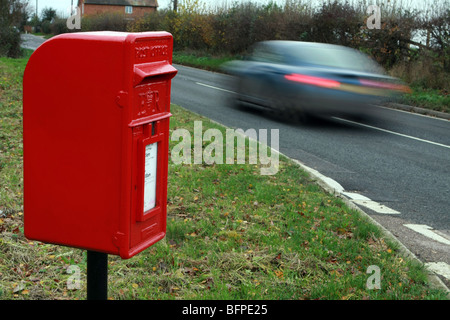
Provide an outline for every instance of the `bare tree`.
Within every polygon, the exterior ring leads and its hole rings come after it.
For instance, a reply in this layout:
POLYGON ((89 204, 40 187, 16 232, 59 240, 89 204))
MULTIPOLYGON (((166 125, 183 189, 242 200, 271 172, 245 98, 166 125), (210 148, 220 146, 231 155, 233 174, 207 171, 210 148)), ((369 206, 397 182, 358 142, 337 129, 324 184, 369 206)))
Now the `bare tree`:
POLYGON ((172 0, 173 6, 173 11, 176 12, 177 12, 178 0, 172 0))

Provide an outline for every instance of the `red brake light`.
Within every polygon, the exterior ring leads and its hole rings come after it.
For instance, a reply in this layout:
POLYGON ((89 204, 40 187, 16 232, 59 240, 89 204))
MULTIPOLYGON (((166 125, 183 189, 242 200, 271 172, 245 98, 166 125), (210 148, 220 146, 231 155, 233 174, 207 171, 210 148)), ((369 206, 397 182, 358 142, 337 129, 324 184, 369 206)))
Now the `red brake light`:
POLYGON ((359 81, 362 85, 372 87, 394 90, 408 93, 412 92, 408 86, 399 84, 387 83, 383 82, 360 79, 359 81))
POLYGON ((335 88, 340 86, 339 82, 334 80, 323 78, 311 76, 299 74, 288 74, 290 75, 285 75, 284 78, 290 81, 313 85, 322 87, 331 88, 335 88))

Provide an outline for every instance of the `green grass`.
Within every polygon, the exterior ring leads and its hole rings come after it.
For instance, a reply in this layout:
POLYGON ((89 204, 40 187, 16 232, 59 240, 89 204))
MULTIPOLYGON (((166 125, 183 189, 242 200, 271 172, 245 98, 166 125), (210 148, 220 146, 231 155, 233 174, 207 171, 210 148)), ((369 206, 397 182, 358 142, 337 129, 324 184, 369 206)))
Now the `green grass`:
POLYGON ((41 36, 45 39, 49 39, 53 37, 55 35, 51 34, 47 34, 40 32, 38 33, 33 33, 33 35, 37 36, 41 36))
POLYGON ((404 96, 400 102, 405 104, 437 111, 449 113, 450 111, 450 97, 448 93, 442 90, 432 89, 428 89, 421 87, 415 86, 417 87, 412 87, 412 93, 404 96))
POLYGON ((1 185, 0 192, 0 210, 16 210, 20 209, 22 194, 22 161, 23 157, 22 138, 22 82, 23 72, 32 50, 24 50, 25 57, 21 59, 0 58, 0 161, 0 181, 1 185))
POLYGON ((239 58, 235 56, 229 56, 225 55, 221 56, 217 56, 201 53, 195 52, 175 51, 173 54, 173 63, 178 64, 194 67, 201 68, 207 70, 218 72, 222 71, 221 69, 221 65, 226 62, 239 58))
MULTIPOLYGON (((264 176, 260 174, 261 164, 176 164, 169 159, 168 205, 167 235, 163 240, 130 259, 123 260, 116 256, 109 255, 109 299, 268 299, 404 299, 445 299, 445 293, 429 287, 423 266, 402 256, 395 244, 384 238, 379 230, 357 211, 349 208, 339 199, 325 192, 312 181, 309 176, 290 160, 281 157, 276 175, 264 176), (373 264, 381 269, 381 289, 368 289, 366 283, 370 275, 365 272, 373 264)), ((86 299, 86 251, 27 240, 23 235, 21 142, 21 79, 26 59, 0 59, 2 83, 0 90, 1 120, 1 193, 0 207, 4 211, 0 216, 0 299, 86 299), (80 272, 80 288, 70 289, 66 282, 75 276, 67 272, 68 266, 75 266, 80 272)), ((203 129, 216 128, 225 136, 225 128, 172 104, 171 132, 182 127, 192 133, 195 121, 202 121, 203 129)), ((171 140, 170 150, 180 142, 171 140)), ((210 144, 205 140, 202 147, 206 147, 210 144)))

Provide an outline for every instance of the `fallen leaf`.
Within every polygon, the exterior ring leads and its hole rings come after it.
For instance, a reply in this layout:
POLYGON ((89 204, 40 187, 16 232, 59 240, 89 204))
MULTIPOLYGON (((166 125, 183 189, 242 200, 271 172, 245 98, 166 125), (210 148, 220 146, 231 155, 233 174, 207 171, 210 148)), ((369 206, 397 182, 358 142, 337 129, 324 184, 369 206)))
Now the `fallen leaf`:
POLYGON ((283 278, 284 275, 282 271, 280 270, 276 270, 275 273, 278 278, 283 278))
POLYGON ((13 287, 13 293, 16 293, 20 291, 24 290, 25 286, 25 284, 24 283, 20 283, 18 284, 14 284, 13 287))

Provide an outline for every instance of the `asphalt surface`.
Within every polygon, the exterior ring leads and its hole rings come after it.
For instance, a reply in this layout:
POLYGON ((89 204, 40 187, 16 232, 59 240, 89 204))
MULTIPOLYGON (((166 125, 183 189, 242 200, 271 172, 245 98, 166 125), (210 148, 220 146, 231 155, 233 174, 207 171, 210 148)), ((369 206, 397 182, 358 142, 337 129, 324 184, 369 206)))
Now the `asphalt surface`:
MULTIPOLYGON (((260 110, 249 108, 236 108, 233 104, 233 78, 230 76, 177 65, 179 72, 172 82, 172 102, 231 128, 251 129, 279 129, 279 151, 334 180, 347 192, 357 196, 361 195, 398 212, 394 214, 386 214, 361 206, 364 211, 387 229, 423 262, 443 262, 448 266, 450 262, 450 185, 450 121, 379 107, 374 108, 374 116, 364 121, 335 118, 315 121, 305 124, 297 124, 277 119, 260 110), (440 241, 411 229, 408 225, 426 225, 440 241)), ((447 278, 441 277, 448 287, 449 282, 447 278)))
MULTIPOLYGON (((450 288, 450 211, 450 121, 387 108, 377 107, 374 114, 370 119, 363 121, 335 118, 324 120, 316 120, 306 124, 297 124, 273 118, 260 110, 248 108, 236 108, 233 102, 233 78, 227 75, 176 65, 179 72, 172 82, 171 102, 202 115, 231 128, 279 130, 279 151, 289 157, 317 171, 336 182, 341 192, 348 193, 351 199, 360 195, 396 211, 395 215, 382 213, 362 205, 362 209, 388 230, 415 255, 425 263, 437 263, 443 265, 443 269, 436 271, 442 281, 450 288), (410 225, 419 226, 413 229, 410 225)), ((45 39, 31 35, 22 35, 22 47, 35 50, 45 39)))
POLYGON ((34 50, 35 50, 47 39, 45 39, 41 36, 37 36, 30 34, 21 34, 22 43, 21 46, 23 48, 34 50))

